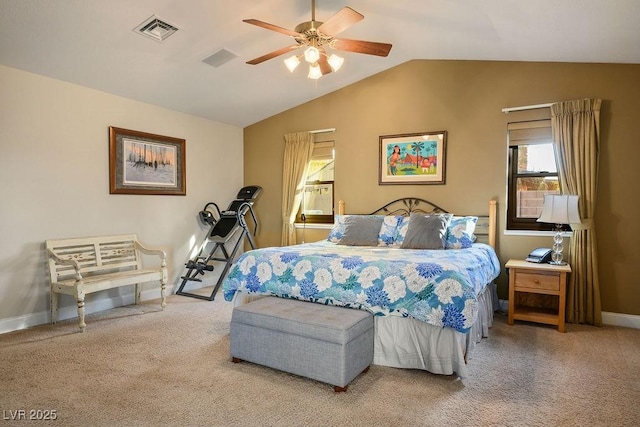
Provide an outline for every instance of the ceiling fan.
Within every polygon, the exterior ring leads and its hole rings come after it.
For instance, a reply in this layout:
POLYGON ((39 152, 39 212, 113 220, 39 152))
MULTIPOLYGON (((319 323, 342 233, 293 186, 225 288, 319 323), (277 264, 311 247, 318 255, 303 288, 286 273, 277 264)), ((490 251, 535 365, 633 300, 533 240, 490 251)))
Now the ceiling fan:
POLYGON ((266 54, 247 62, 247 64, 256 65, 268 60, 294 51, 302 47, 306 47, 303 55, 293 55, 285 60, 286 67, 292 72, 299 64, 302 57, 310 64, 309 78, 316 79, 333 71, 337 71, 343 63, 344 59, 335 54, 328 55, 325 48, 386 57, 392 48, 391 44, 359 40, 336 38, 335 36, 363 19, 363 15, 348 7, 343 8, 325 22, 315 21, 315 0, 311 0, 311 21, 304 22, 296 26, 294 30, 290 30, 255 19, 245 19, 244 22, 293 37, 296 43, 266 54))

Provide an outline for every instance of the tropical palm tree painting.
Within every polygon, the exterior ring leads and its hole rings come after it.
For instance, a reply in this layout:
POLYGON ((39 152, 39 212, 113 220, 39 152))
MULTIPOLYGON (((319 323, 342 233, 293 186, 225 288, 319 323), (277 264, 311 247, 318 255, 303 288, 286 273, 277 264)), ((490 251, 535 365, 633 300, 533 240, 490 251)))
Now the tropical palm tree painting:
POLYGON ((393 135, 380 137, 380 183, 444 183, 444 149, 446 141, 446 131, 436 133, 403 135, 393 135))
POLYGON ((438 161, 437 162, 438 141, 432 140, 430 141, 423 141, 401 142, 387 146, 387 172, 391 175, 405 176, 428 175, 434 175, 437 173, 438 161))

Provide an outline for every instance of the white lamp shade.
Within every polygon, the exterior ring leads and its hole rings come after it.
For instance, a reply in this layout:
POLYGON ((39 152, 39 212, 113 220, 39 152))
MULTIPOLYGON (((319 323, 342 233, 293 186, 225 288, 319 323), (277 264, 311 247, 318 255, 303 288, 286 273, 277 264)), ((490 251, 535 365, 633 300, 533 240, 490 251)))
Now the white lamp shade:
POLYGON ((577 224, 581 222, 578 207, 578 195, 544 195, 544 200, 543 209, 541 214, 537 221, 540 222, 558 224, 577 224))
POLYGON ((309 48, 305 50, 304 55, 305 59, 308 63, 312 64, 318 61, 320 57, 320 53, 318 49, 314 46, 310 46, 309 48))
POLYGON ((344 58, 341 57, 335 54, 329 55, 328 62, 333 71, 335 72, 339 70, 344 62, 344 58))
POLYGON ((300 62, 299 58, 295 55, 292 56, 284 60, 286 67, 290 70, 288 71, 293 72, 300 63, 300 62))
POLYGON ((316 63, 309 67, 309 71, 308 78, 316 80, 322 77, 322 72, 318 64, 316 63))

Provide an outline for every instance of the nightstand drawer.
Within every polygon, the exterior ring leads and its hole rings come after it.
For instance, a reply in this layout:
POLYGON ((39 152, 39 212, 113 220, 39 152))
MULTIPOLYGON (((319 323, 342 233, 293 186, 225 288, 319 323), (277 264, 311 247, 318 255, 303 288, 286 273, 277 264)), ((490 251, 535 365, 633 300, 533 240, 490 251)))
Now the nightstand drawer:
POLYGON ((516 270, 515 275, 515 288, 517 289, 522 288, 555 291, 559 291, 560 287, 560 276, 556 273, 543 273, 539 272, 533 273, 520 270, 516 270))

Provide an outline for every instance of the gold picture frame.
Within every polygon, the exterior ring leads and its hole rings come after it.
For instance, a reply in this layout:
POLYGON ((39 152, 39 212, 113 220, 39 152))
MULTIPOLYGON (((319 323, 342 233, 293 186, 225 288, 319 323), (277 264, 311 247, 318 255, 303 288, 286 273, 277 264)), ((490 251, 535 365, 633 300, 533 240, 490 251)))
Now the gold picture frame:
POLYGON ((186 195, 186 168, 185 159, 186 141, 182 139, 115 127, 109 127, 109 152, 110 194, 161 195, 186 195))

